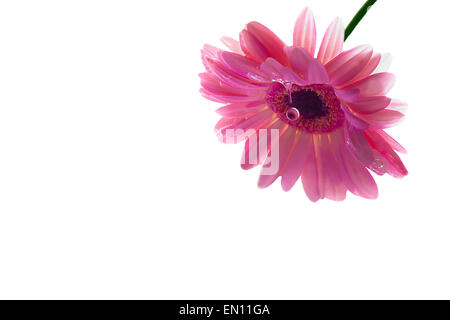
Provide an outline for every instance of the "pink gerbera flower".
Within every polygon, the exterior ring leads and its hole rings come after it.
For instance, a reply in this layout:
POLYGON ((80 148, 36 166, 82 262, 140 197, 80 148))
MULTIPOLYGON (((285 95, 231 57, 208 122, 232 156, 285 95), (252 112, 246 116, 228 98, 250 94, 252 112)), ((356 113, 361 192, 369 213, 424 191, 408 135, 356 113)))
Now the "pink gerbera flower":
POLYGON ((250 22, 241 33, 239 42, 229 38, 222 39, 231 52, 206 45, 202 51, 202 59, 207 72, 200 75, 203 95, 210 100, 226 104, 217 112, 224 117, 214 127, 222 141, 229 142, 229 136, 232 131, 233 142, 246 141, 242 163, 244 170, 263 164, 258 184, 262 188, 268 187, 280 176, 283 190, 289 191, 300 177, 305 191, 311 201, 327 198, 333 200, 345 200, 347 190, 361 197, 375 199, 378 195, 377 186, 369 170, 381 175, 388 174, 400 179, 408 173, 396 152, 405 152, 404 148, 383 130, 397 122, 404 115, 397 110, 403 104, 386 96, 394 83, 394 75, 380 71, 382 56, 366 45, 342 52, 344 41, 344 26, 339 18, 333 21, 327 30, 316 55, 316 28, 312 12, 307 8, 300 15, 295 26, 292 46, 288 46, 266 27, 256 22, 250 22), (248 163, 251 151, 259 141, 261 132, 270 132, 277 129, 276 142, 258 154, 256 162, 248 163), (273 159, 272 152, 275 145, 279 151, 277 155, 278 165, 274 173, 268 171, 273 159))

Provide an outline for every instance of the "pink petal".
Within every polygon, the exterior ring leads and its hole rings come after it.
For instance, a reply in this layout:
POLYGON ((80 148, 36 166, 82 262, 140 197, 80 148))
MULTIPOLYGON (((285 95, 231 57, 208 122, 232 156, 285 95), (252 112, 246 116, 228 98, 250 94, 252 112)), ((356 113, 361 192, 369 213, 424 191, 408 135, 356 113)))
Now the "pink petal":
POLYGON ((346 125, 344 130, 348 149, 364 166, 370 169, 381 176, 387 172, 378 166, 378 163, 383 162, 379 155, 373 149, 370 145, 364 133, 364 131, 351 126, 346 125))
POLYGON ((245 170, 249 170, 259 165, 264 159, 260 155, 258 151, 259 138, 263 135, 260 132, 263 130, 258 130, 253 134, 246 138, 245 146, 241 158, 241 168, 245 170))
POLYGON ((340 201, 344 200, 347 189, 342 180, 340 172, 340 166, 343 166, 338 161, 334 153, 333 148, 345 147, 342 140, 334 138, 336 133, 329 135, 317 135, 313 136, 313 143, 310 149, 302 175, 302 182, 306 193, 310 200, 315 202, 320 199, 327 198, 333 200, 340 201))
POLYGON ((265 107, 263 101, 261 101, 259 105, 252 107, 248 107, 247 104, 229 104, 216 110, 217 113, 224 117, 248 117, 260 111, 265 107))
POLYGON ((274 114, 272 110, 270 109, 265 109, 253 116, 248 118, 244 118, 243 121, 237 124, 232 128, 236 130, 241 130, 245 131, 250 130, 256 130, 260 129, 264 127, 266 123, 272 121, 274 118, 274 114))
POLYGON ((300 85, 305 85, 308 83, 304 80, 296 73, 291 69, 288 67, 283 67, 281 71, 281 76, 284 82, 288 82, 293 83, 300 85))
POLYGON ((201 86, 210 92, 214 94, 225 95, 234 95, 245 96, 245 94, 240 90, 227 85, 227 84, 222 83, 218 78, 210 73, 203 73, 198 76, 201 78, 201 86))
POLYGON ((239 90, 248 94, 252 93, 256 95, 263 94, 267 87, 268 83, 261 82, 246 78, 239 75, 234 72, 228 67, 217 61, 212 60, 208 60, 209 66, 209 71, 217 77, 220 81, 222 83, 239 90))
POLYGON ((297 47, 287 47, 285 50, 287 55, 289 59, 290 64, 294 71, 306 78, 306 75, 309 64, 313 61, 314 58, 303 48, 297 47))
POLYGON ((227 52, 223 52, 219 54, 220 60, 228 67, 229 67, 231 71, 237 74, 249 79, 259 81, 270 81, 265 74, 259 70, 258 71, 259 64, 254 61, 250 59, 235 53, 227 52))
POLYGON ((345 105, 342 105, 341 107, 345 114, 346 120, 352 126, 361 130, 365 130, 366 129, 370 126, 368 122, 360 116, 355 115, 355 114, 348 109, 345 105))
POLYGON ((378 151, 380 155, 386 159, 386 163, 382 164, 385 170, 390 174, 395 177, 400 178, 405 176, 409 173, 406 168, 397 154, 392 148, 379 133, 382 131, 370 129, 372 130, 366 130, 365 134, 370 144, 374 149, 378 151))
POLYGON ((316 43, 316 29, 315 22, 312 11, 308 8, 305 8, 298 18, 294 30, 294 37, 293 42, 294 46, 300 47, 305 49, 309 52, 312 57, 315 53, 316 43))
POLYGON ((335 138, 335 133, 328 135, 313 135, 313 141, 302 175, 302 181, 305 192, 311 201, 317 201, 326 198, 337 201, 341 201, 345 199, 347 189, 342 180, 340 172, 340 165, 332 149, 338 145, 345 146, 341 140, 335 138))
POLYGON ((393 86, 395 81, 395 76, 390 73, 378 73, 356 82, 346 87, 345 89, 351 89, 355 88, 360 90, 360 96, 364 97, 371 96, 382 96, 387 94, 393 86))
POLYGON ((377 132, 393 149, 398 152, 405 154, 407 153, 407 151, 404 147, 388 134, 382 130, 377 131, 377 132))
MULTIPOLYGON (((202 87, 199 92, 206 98, 213 101, 227 103, 247 103, 264 99, 263 90, 259 94, 243 89, 239 90, 229 86, 219 80, 211 79, 207 79, 203 73, 201 83, 202 87)), ((210 74, 206 75, 214 77, 210 74)))
POLYGON ((200 91, 201 95, 205 98, 209 100, 214 102, 227 103, 248 103, 253 102, 256 100, 262 99, 263 97, 240 96, 232 95, 221 95, 214 93, 211 92, 201 87, 200 91))
POLYGON ((214 128, 214 130, 216 133, 216 134, 220 132, 220 131, 233 126, 242 121, 242 118, 221 118, 216 124, 214 128))
POLYGON ((200 74, 202 88, 200 90, 201 94, 208 99, 213 101, 220 102, 228 103, 233 102, 250 102, 265 99, 261 91, 260 95, 251 90, 241 89, 237 89, 226 84, 221 81, 215 76, 209 73, 200 74))
POLYGON ((378 194, 378 190, 375 182, 373 178, 366 168, 361 163, 350 151, 344 137, 343 130, 335 131, 333 141, 331 145, 333 153, 337 160, 338 169, 342 180, 347 189, 356 195, 371 199, 377 198, 378 194))
POLYGON ((274 119, 274 114, 272 110, 268 109, 264 109, 264 110, 248 118, 237 118, 240 120, 231 123, 231 124, 225 127, 221 128, 217 131, 217 135, 220 141, 226 143, 237 143, 245 139, 249 131, 256 130, 263 128, 274 119))
POLYGON ((244 53, 249 57, 260 63, 264 62, 270 55, 267 50, 260 42, 260 41, 248 31, 244 29, 240 34, 240 45, 244 53))
POLYGON ((377 53, 373 55, 369 62, 362 70, 351 82, 355 82, 365 78, 369 76, 374 73, 375 70, 379 64, 379 63, 381 59, 381 54, 377 53))
POLYGON ((244 150, 241 157, 241 168, 244 170, 249 170, 254 168, 261 164, 264 161, 267 154, 262 154, 258 149, 258 145, 262 135, 259 130, 252 136, 247 138, 245 145, 244 150))
POLYGON ((282 81, 282 70, 284 66, 276 60, 272 58, 268 58, 265 62, 260 65, 260 71, 264 73, 265 75, 273 80, 282 81))
POLYGON ((318 171, 322 177, 321 182, 322 180, 323 197, 336 201, 341 201, 345 199, 347 190, 342 181, 339 171, 339 166, 336 159, 337 159, 332 150, 332 144, 337 143, 336 137, 336 133, 330 133, 332 134, 320 135, 315 138, 318 171))
POLYGON ((272 159, 271 155, 273 151, 271 151, 262 168, 259 179, 258 184, 259 188, 266 188, 272 184, 282 173, 285 167, 287 162, 290 158, 293 147, 294 140, 296 136, 296 129, 295 129, 287 125, 286 124, 287 128, 283 133, 280 129, 280 138, 278 143, 279 153, 278 159, 272 159), (274 165, 279 169, 273 172, 273 168, 270 167, 274 165))
POLYGON ((219 53, 223 51, 223 50, 208 44, 205 44, 201 52, 202 57, 207 57, 215 59, 217 59, 219 53))
POLYGON ((312 202, 316 202, 322 198, 323 198, 319 183, 319 169, 317 163, 314 142, 309 146, 308 154, 302 174, 302 182, 305 193, 312 202))
POLYGON ((327 63, 339 54, 340 54, 343 48, 344 40, 344 32, 345 30, 341 18, 336 18, 330 25, 327 30, 322 41, 318 54, 318 58, 324 65, 327 63))
POLYGON ((311 61, 308 67, 307 72, 307 79, 308 83, 313 84, 321 84, 328 83, 330 79, 326 70, 320 62, 320 61, 313 59, 315 60, 311 61))
POLYGON ((362 118, 369 123, 372 127, 380 129, 384 129, 390 127, 395 124, 401 119, 404 117, 404 114, 394 110, 382 110, 375 113, 364 115, 363 114, 362 118))
POLYGON ((371 50, 370 46, 366 45, 362 45, 341 53, 326 64, 325 67, 330 75, 332 75, 343 65, 351 59, 356 56, 362 52, 366 51, 371 50))
POLYGON ((341 100, 345 102, 354 102, 358 100, 359 100, 359 90, 357 89, 335 89, 335 93, 337 97, 341 100))
POLYGON ((201 51, 201 58, 205 68, 208 71, 210 71, 210 65, 211 61, 217 61, 219 53, 223 51, 219 49, 210 45, 206 44, 201 51))
MULTIPOLYGON (((346 125, 345 130, 347 138, 347 142, 348 150, 366 167, 378 174, 383 175, 387 173, 395 177, 401 178, 407 174, 407 171, 400 159, 393 149, 388 141, 384 137, 384 131, 371 129, 364 131, 353 128, 346 125)), ((402 148, 396 141, 391 138, 391 143, 396 144, 396 148, 402 148)))
POLYGON ((284 66, 274 59, 269 57, 265 62, 261 64, 260 69, 267 77, 273 80, 278 81, 282 83, 290 82, 295 83, 299 85, 304 85, 307 83, 301 77, 288 67, 284 66))
POLYGON ((245 170, 249 170, 259 165, 264 162, 271 148, 271 140, 276 138, 272 136, 273 131, 270 129, 280 128, 284 123, 276 119, 267 123, 259 129, 255 131, 255 134, 247 138, 244 150, 241 159, 241 168, 245 170), (265 148, 260 147, 265 145, 265 148))
POLYGON ((353 193, 362 197, 369 199, 376 199, 378 196, 378 189, 376 184, 373 178, 367 169, 358 161, 354 157, 345 147, 342 147, 340 155, 341 157, 341 163, 344 167, 344 171, 343 171, 345 175, 344 182, 349 190, 353 193))
POLYGON ((343 86, 351 82, 367 65, 372 57, 373 51, 370 47, 366 47, 366 48, 357 54, 352 57, 347 61, 339 66, 335 71, 330 74, 333 85, 338 87, 343 86))
POLYGON ((346 140, 344 137, 343 129, 339 129, 333 133, 333 139, 330 145, 332 154, 333 154, 337 161, 338 171, 343 183, 348 190, 355 194, 357 189, 355 184, 348 173, 348 170, 343 160, 342 154, 345 150, 346 140))
POLYGON ((287 162, 282 175, 282 179, 281 184, 284 191, 289 191, 295 184, 300 177, 303 170, 304 165, 312 139, 311 135, 307 133, 300 133, 298 131, 296 137, 291 155, 287 162))
POLYGON ((356 101, 351 103, 349 103, 350 108, 356 112, 360 113, 361 114, 367 114, 376 112, 384 109, 391 103, 391 99, 386 97, 387 96, 374 96, 372 97, 366 97, 360 98, 356 101))
MULTIPOLYGON (((227 103, 236 102, 235 100, 236 97, 231 96, 230 99, 231 100, 230 102, 227 98, 227 96, 223 96, 215 94, 203 88, 202 87, 199 91, 202 96, 207 99, 214 102, 223 103, 227 103)), ((243 103, 245 102, 246 97, 243 97, 240 102, 243 103)))
POLYGON ((246 28, 250 34, 252 34, 261 44, 266 50, 269 56, 275 59, 286 66, 288 61, 284 49, 286 46, 282 40, 277 36, 269 29, 263 25, 257 22, 252 22, 248 24, 246 28))
POLYGON ((227 37, 225 36, 221 38, 222 43, 229 48, 232 52, 243 55, 244 54, 241 49, 239 41, 236 40, 230 37, 227 37))

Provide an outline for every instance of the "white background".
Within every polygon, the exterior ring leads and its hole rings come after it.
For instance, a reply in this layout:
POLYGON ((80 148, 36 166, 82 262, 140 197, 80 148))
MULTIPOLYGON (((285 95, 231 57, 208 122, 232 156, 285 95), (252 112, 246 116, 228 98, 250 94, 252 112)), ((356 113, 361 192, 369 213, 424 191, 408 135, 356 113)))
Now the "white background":
POLYGON ((448 5, 443 1, 379 1, 349 39, 346 48, 369 42, 377 50, 394 54, 392 70, 398 77, 392 96, 409 102, 408 117, 390 132, 410 151, 403 158, 411 174, 405 180, 376 176, 380 191, 379 200, 369 201, 350 195, 344 203, 325 201, 314 204, 308 201, 299 183, 289 194, 282 191, 278 181, 268 190, 257 189, 258 168, 245 173, 239 164, 242 146, 221 145, 212 130, 219 116, 213 111, 220 106, 200 97, 198 73, 203 71, 199 52, 204 43, 219 45, 222 34, 235 37, 246 23, 255 19, 267 25, 290 45, 296 17, 307 4, 315 13, 320 38, 333 17, 340 15, 347 24, 362 4, 363 0, 268 1, 264 0, 190 1, 0 1, 0 298, 123 298, 152 299, 186 298, 287 299, 450 298, 450 236, 448 131, 450 127, 449 86, 448 5))

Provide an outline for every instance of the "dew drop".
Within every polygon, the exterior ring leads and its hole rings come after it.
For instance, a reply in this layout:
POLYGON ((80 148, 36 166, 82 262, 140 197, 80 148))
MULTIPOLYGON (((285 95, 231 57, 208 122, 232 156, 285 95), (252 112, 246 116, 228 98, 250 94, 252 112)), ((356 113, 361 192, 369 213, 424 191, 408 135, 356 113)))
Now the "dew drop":
POLYGON ((372 165, 375 169, 379 169, 379 170, 384 168, 384 163, 382 159, 377 158, 373 161, 372 165))
POLYGON ((298 109, 294 108, 289 108, 286 112, 286 116, 289 121, 295 121, 299 119, 300 115, 298 109))

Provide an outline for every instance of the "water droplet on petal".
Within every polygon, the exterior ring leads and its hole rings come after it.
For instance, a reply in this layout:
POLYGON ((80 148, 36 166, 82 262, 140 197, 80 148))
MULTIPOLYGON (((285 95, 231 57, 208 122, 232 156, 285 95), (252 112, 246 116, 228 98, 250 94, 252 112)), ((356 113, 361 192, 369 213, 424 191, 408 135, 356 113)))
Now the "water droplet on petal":
POLYGON ((289 121, 297 121, 299 119, 300 115, 298 109, 294 108, 289 108, 286 112, 286 116, 289 121))
POLYGON ((377 158, 373 161, 372 166, 376 169, 383 169, 384 167, 384 163, 382 159, 377 158))

